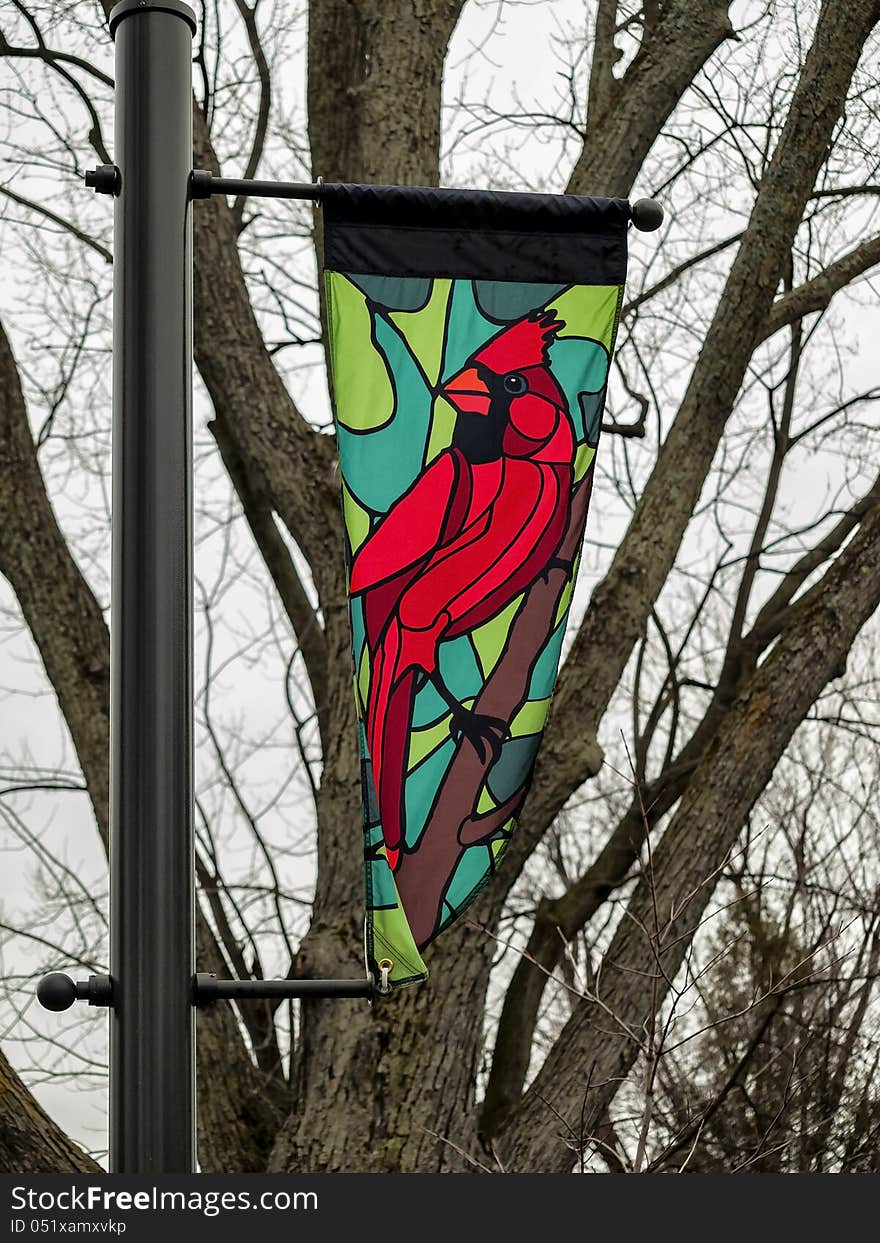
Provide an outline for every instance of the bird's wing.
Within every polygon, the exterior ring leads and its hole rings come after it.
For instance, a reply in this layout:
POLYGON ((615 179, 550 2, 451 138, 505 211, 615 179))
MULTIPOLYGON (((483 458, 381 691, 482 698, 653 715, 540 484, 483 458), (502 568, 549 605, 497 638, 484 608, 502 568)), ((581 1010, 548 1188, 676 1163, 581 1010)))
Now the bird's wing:
POLYGON ((472 524, 435 554, 406 593, 400 609, 401 622, 410 629, 423 630, 433 623, 441 606, 455 624, 472 615, 485 602, 492 601, 494 611, 501 607, 497 598, 512 599, 535 574, 534 558, 562 521, 564 495, 554 470, 529 462, 505 459, 503 484, 491 510, 480 524, 472 524))
POLYGON ((352 563, 350 589, 352 596, 367 591, 421 563, 437 549, 438 545, 458 534, 470 501, 470 482, 467 464, 458 449, 447 449, 442 452, 415 481, 409 490, 399 498, 357 551, 352 563))

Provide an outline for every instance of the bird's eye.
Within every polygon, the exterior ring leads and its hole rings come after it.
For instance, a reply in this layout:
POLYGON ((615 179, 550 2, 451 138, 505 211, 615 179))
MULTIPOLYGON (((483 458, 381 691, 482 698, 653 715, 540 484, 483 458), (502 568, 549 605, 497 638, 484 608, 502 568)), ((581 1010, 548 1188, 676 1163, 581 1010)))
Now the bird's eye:
POLYGON ((525 378, 520 373, 508 373, 503 380, 503 387, 506 392, 512 395, 520 395, 525 393, 527 386, 525 378))

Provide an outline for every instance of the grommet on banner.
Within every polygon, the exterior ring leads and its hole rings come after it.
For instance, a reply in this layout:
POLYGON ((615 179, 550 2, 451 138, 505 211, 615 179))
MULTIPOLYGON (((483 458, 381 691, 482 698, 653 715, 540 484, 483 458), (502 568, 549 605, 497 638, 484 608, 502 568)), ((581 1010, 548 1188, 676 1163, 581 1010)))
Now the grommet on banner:
POLYGON ((394 965, 392 960, 385 958, 377 963, 380 973, 380 980, 377 991, 382 995, 387 995, 391 993, 391 986, 389 980, 390 971, 392 970, 394 965))

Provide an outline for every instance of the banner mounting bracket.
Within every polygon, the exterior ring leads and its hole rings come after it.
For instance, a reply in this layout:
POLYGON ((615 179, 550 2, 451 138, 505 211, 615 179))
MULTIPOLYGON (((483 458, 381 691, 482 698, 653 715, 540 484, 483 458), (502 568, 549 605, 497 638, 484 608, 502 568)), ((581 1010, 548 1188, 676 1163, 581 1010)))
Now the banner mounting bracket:
MULTIPOLYGON (((260 980, 219 979, 210 973, 196 973, 192 978, 192 1004, 196 1006, 208 1005, 221 1000, 285 1000, 301 998, 330 999, 371 999, 383 991, 370 975, 357 979, 312 979, 300 978, 260 980)), ((51 972, 40 979, 37 988, 37 997, 43 1008, 56 1013, 70 1009, 76 1001, 87 1001, 90 1006, 112 1007, 114 1003, 113 979, 108 975, 90 975, 87 980, 75 981, 63 972, 51 972)))

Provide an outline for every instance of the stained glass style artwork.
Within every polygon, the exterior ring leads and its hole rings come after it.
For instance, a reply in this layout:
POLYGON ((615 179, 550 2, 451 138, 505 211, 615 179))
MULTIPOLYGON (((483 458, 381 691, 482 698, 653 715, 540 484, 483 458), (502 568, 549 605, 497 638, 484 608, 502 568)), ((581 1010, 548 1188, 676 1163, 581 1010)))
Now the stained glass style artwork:
POLYGON ((556 679, 587 515, 604 399, 625 279, 628 204, 618 200, 372 187, 335 187, 324 203, 325 283, 348 567, 354 686, 362 767, 368 968, 385 967, 392 987, 427 977, 423 950, 468 907, 499 866, 525 800, 556 679))

